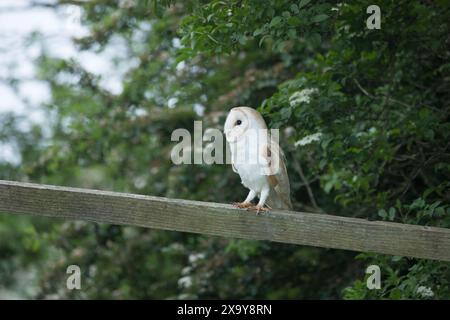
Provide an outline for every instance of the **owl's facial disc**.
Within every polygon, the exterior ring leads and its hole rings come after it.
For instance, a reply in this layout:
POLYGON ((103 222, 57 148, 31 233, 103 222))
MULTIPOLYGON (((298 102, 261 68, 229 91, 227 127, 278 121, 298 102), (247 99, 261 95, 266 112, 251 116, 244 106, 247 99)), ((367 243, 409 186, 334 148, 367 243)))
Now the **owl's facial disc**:
POLYGON ((239 110, 231 110, 225 122, 224 131, 227 141, 231 143, 238 141, 244 134, 247 130, 249 125, 249 121, 246 114, 239 110))

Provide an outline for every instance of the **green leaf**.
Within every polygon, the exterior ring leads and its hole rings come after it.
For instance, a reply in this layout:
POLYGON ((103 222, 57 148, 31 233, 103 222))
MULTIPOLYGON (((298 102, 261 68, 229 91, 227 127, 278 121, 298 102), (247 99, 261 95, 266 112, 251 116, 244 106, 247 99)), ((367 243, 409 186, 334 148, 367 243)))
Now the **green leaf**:
POLYGON ((426 189, 423 194, 423 198, 426 199, 428 196, 429 195, 436 190, 435 189, 434 187, 429 187, 431 188, 426 189))
POLYGON ((445 211, 444 207, 438 207, 437 209, 436 207, 435 213, 437 216, 441 216, 445 215, 445 211))
POLYGON ((322 38, 320 34, 318 33, 313 33, 311 36, 311 42, 313 46, 319 46, 321 44, 322 38))
POLYGON ((411 209, 422 208, 425 206, 425 202, 423 198, 418 198, 415 200, 414 201, 411 206, 411 209))
POLYGON ((281 116, 283 119, 287 119, 290 118, 290 117, 292 113, 291 108, 283 108, 280 112, 281 116))
POLYGON ((295 14, 298 14, 299 12, 299 8, 297 4, 292 4, 290 7, 291 11, 295 14))
POLYGON ((293 17, 288 18, 287 23, 291 26, 299 26, 302 22, 302 21, 299 17, 295 16, 291 16, 293 17))
POLYGON ((392 206, 389 210, 389 220, 392 220, 390 221, 394 220, 396 212, 395 208, 393 207, 392 206))
POLYGON ((277 16, 273 18, 270 23, 270 27, 274 27, 278 25, 279 25, 282 20, 283 19, 279 16, 277 16))
POLYGON ((334 185, 334 182, 333 181, 330 181, 326 182, 326 183, 324 187, 324 191, 327 193, 331 193, 330 192, 332 189, 334 185))
POLYGON ((402 295, 401 294, 401 290, 397 288, 396 288, 392 290, 389 296, 389 298, 394 299, 400 299, 402 295))
POLYGON ((297 35, 296 30, 294 29, 289 29, 287 33, 288 37, 291 39, 295 39, 297 35))
POLYGON ((291 16, 291 15, 289 11, 284 11, 282 14, 283 17, 286 18, 292 17, 291 16))
POLYGON ((269 35, 265 35, 260 39, 259 44, 260 48, 261 47, 265 39, 270 38, 270 36, 269 35))
POLYGON ((301 0, 299 4, 299 8, 303 8, 304 7, 308 4, 309 4, 311 0, 301 0))
POLYGON ((259 28, 254 31, 253 36, 257 36, 263 33, 264 31, 264 29, 263 28, 259 28))
POLYGON ((381 209, 378 211, 378 214, 381 218, 386 219, 387 215, 388 215, 386 211, 387 210, 381 209))
POLYGON ((321 14, 314 16, 311 20, 312 22, 317 23, 321 22, 329 18, 329 16, 325 14, 321 14))
POLYGON ((244 35, 240 35, 238 39, 238 40, 241 45, 245 45, 245 44, 247 41, 247 37, 244 35))

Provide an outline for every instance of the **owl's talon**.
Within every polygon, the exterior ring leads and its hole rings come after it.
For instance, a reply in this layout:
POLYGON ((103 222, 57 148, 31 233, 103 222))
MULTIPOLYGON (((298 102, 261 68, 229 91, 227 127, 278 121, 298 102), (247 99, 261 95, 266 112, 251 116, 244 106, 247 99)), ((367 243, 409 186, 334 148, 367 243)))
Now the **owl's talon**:
POLYGON ((268 212, 269 210, 270 209, 263 206, 257 205, 256 206, 252 206, 246 209, 249 210, 256 211, 256 215, 259 215, 260 212, 268 212))
POLYGON ((236 202, 232 204, 234 205, 232 206, 234 206, 241 209, 247 209, 253 206, 251 203, 240 202, 236 202))
POLYGON ((257 211, 256 213, 257 215, 262 211, 268 212, 269 210, 269 209, 263 206, 259 206, 257 205, 256 207, 257 211))

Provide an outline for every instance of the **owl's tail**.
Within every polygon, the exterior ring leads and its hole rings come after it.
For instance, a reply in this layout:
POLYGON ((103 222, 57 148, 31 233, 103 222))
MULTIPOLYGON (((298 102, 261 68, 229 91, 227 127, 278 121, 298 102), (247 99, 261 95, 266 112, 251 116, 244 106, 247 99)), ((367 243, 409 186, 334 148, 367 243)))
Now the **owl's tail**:
POLYGON ((287 210, 292 210, 293 208, 289 195, 285 196, 280 196, 280 192, 278 192, 272 188, 271 189, 271 190, 268 198, 266 202, 270 207, 274 209, 287 210))

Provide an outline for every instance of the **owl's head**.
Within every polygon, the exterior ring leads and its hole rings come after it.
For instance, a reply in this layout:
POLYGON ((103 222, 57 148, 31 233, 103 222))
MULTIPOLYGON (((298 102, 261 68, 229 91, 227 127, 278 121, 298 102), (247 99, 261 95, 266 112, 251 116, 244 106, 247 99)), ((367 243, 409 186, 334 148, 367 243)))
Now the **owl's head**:
POLYGON ((236 107, 231 109, 227 117, 224 127, 224 131, 226 138, 228 142, 235 142, 239 140, 246 135, 249 130, 254 130, 267 129, 267 126, 263 118, 259 112, 254 109, 244 106, 236 107))

